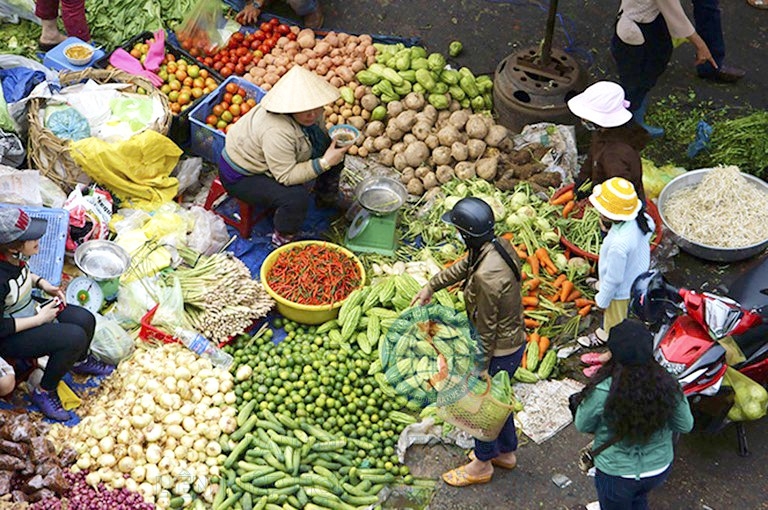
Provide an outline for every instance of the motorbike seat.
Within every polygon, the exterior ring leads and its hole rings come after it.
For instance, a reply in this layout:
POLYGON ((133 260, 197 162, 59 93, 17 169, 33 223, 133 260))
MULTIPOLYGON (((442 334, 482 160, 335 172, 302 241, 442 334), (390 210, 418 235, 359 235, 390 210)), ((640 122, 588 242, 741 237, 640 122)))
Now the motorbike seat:
POLYGON ((739 335, 733 335, 734 340, 746 357, 748 359, 764 345, 768 340, 768 323, 762 323, 739 335))

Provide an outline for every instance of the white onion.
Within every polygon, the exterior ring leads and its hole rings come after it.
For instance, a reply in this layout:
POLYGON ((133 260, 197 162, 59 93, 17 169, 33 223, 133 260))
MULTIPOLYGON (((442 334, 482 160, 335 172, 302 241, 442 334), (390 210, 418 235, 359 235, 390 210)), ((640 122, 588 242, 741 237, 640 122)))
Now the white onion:
POLYGON ((160 440, 163 435, 164 430, 162 426, 156 423, 151 423, 144 431, 145 439, 149 442, 155 442, 160 440))
POLYGON ((182 419, 182 426, 186 432, 191 432, 195 429, 196 423, 195 421, 192 417, 188 416, 182 419))
POLYGON ((228 405, 232 405, 235 404, 236 400, 236 396, 234 392, 228 391, 224 396, 224 403, 228 405))
POLYGON ((115 442, 113 438, 109 436, 102 438, 99 442, 99 446, 100 450, 104 453, 112 453, 115 445, 115 442))
POLYGON ((194 438, 193 438, 189 435, 184 434, 180 439, 181 444, 188 448, 192 448, 192 447, 194 443, 194 438))
POLYGON ((184 366, 181 366, 176 369, 175 374, 176 379, 181 380, 188 381, 192 378, 192 374, 189 369, 184 366))
POLYGON ((105 453, 100 455, 97 459, 97 463, 102 467, 110 467, 114 466, 117 462, 116 458, 111 454, 105 453))
POLYGON ((112 479, 112 487, 115 489, 120 489, 124 487, 126 483, 126 479, 121 476, 117 476, 112 479))
POLYGON ((221 447, 219 443, 215 441, 209 441, 205 446, 205 453, 207 457, 215 457, 221 453, 221 447))
POLYGON ((152 463, 145 466, 145 480, 154 484, 158 483, 160 476, 160 471, 156 464, 152 463))
POLYGON ((174 411, 167 414, 165 418, 163 419, 163 423, 167 425, 177 425, 182 423, 184 416, 180 412, 174 411))
POLYGON ((138 484, 135 479, 129 478, 125 480, 125 488, 128 490, 132 492, 138 492, 138 484))
POLYGON ((153 443, 147 446, 145 454, 146 461, 152 464, 157 464, 161 460, 162 456, 162 451, 159 445, 153 443))
POLYGON ((94 458, 98 458, 101 454, 102 453, 100 449, 97 444, 90 448, 89 452, 88 453, 94 458))
POLYGON ((122 429, 117 435, 117 441, 118 443, 127 445, 131 444, 131 439, 129 431, 125 429, 122 429))
POLYGON ((128 455, 135 460, 142 459, 144 458, 144 451, 142 447, 138 444, 132 444, 128 446, 128 455))
POLYGON ((79 468, 85 470, 90 468, 92 463, 91 460, 91 456, 86 454, 81 454, 78 458, 76 464, 79 468))
POLYGON ((135 482, 140 483, 144 481, 146 474, 146 470, 144 466, 136 465, 131 471, 130 476, 135 482))
POLYGON ((219 393, 214 394, 212 397, 212 403, 213 405, 218 407, 224 404, 224 394, 219 392, 219 393))
POLYGON ((185 436, 185 432, 182 426, 177 424, 173 424, 166 427, 166 432, 169 436, 177 439, 182 440, 182 444, 184 443, 183 439, 185 436))
POLYGON ((103 468, 98 470, 99 475, 102 482, 107 483, 111 482, 115 477, 113 471, 109 469, 108 469, 103 468))
POLYGON ((179 445, 173 450, 176 457, 180 459, 181 459, 185 458, 188 452, 188 448, 183 445, 179 445))
POLYGON ((124 457, 119 460, 118 465, 118 469, 123 473, 129 473, 136 467, 135 462, 131 457, 124 457))
POLYGON ((85 480, 87 484, 94 488, 96 488, 100 482, 101 481, 101 477, 98 471, 93 471, 89 473, 86 476, 85 480))
POLYGON ((189 402, 183 404, 179 410, 180 413, 184 416, 192 416, 197 406, 189 402))

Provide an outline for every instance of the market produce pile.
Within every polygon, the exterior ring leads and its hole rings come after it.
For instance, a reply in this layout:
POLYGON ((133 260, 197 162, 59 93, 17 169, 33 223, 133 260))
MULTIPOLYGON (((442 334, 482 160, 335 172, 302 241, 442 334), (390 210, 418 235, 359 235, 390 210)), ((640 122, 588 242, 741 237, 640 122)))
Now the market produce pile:
MULTIPOLYGON (((490 393, 501 405, 491 413, 499 420, 522 408, 512 387, 563 376, 557 351, 594 325, 592 281, 602 240, 598 213, 568 188, 555 191, 571 179, 553 142, 555 127, 546 127, 533 143, 515 135, 493 118, 492 77, 475 75, 469 67, 451 68, 442 54, 417 45, 381 44, 368 34, 319 33, 273 19, 236 33, 217 51, 204 52, 180 32, 179 49, 167 43, 157 75, 174 121, 193 119, 189 150, 204 137, 217 160, 226 133, 294 64, 306 67, 339 89, 341 98, 325 108, 326 128, 348 123, 361 133, 347 153, 399 180, 411 195, 398 214, 397 237, 401 240, 394 256, 359 253, 353 257, 330 245, 298 243, 277 252, 262 281, 221 242, 203 255, 190 247, 191 225, 215 214, 201 209, 195 219, 164 207, 147 220, 112 313, 133 333, 137 348, 77 411, 83 421, 72 427, 44 425, 0 412, 0 493, 11 493, 10 500, 35 502, 32 508, 208 508, 219 509, 369 508, 383 502, 386 487, 398 484, 433 487, 434 481, 413 478, 397 441, 405 427, 430 417, 445 438, 461 421, 445 414, 447 390, 477 398, 485 395, 486 383, 470 376, 477 362, 462 291, 456 286, 434 293, 431 315, 410 303, 432 275, 466 257, 464 244, 440 218, 466 196, 480 198, 493 209, 496 235, 510 242, 522 263, 521 285, 526 344, 521 365, 514 374, 498 373, 491 382, 490 393), (228 372, 176 342, 177 327, 196 331, 234 357, 228 372), (318 325, 303 325, 273 313, 274 299, 303 307, 336 307, 338 315, 318 325)), ((670 201, 666 214, 704 242, 715 238, 739 244, 768 237, 765 204, 732 168, 726 168, 670 201), (730 224, 720 225, 701 220, 709 210, 730 224), (734 223, 744 226, 737 240, 734 223)), ((139 5, 86 1, 94 39, 109 49, 121 46, 143 63, 153 41, 145 31, 178 25, 190 9, 191 1, 149 0, 139 5)), ((343 246, 348 221, 340 219, 326 237, 343 246)), ((347 168, 343 177, 355 183, 367 176, 347 168)), ((212 219, 200 235, 208 242, 214 227, 212 219)), ((452 57, 462 50, 456 40, 449 50, 452 57)), ((123 208, 120 219, 139 223, 123 208)))
POLYGON ((706 174, 698 184, 681 189, 673 193, 666 202, 663 212, 671 228, 677 233, 687 239, 704 245, 726 248, 741 248, 753 245, 768 239, 768 198, 762 187, 745 179, 737 166, 715 168, 706 174))

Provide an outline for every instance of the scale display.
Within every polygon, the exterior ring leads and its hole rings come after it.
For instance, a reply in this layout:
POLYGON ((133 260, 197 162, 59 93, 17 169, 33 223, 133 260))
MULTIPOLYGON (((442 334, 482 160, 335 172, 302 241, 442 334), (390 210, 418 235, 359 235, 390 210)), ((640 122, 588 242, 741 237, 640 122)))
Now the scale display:
POLYGON ((80 306, 95 314, 100 310, 105 300, 104 294, 99 284, 94 280, 87 277, 81 276, 75 278, 68 283, 66 290, 66 299, 68 304, 72 304, 80 306))

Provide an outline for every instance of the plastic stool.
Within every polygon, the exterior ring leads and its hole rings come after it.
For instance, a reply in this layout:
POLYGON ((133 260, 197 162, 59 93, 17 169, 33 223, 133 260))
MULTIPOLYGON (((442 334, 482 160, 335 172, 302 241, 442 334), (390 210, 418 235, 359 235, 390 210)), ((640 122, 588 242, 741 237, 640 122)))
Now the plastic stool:
POLYGON ((236 220, 216 211, 214 206, 221 197, 227 195, 227 191, 223 186, 219 177, 216 177, 212 183, 204 205, 204 208, 215 213, 221 217, 225 223, 234 227, 238 230, 241 237, 245 239, 249 238, 253 227, 259 220, 266 216, 269 210, 265 210, 254 216, 256 209, 254 205, 245 202, 234 197, 229 197, 236 201, 239 207, 240 221, 236 220))

